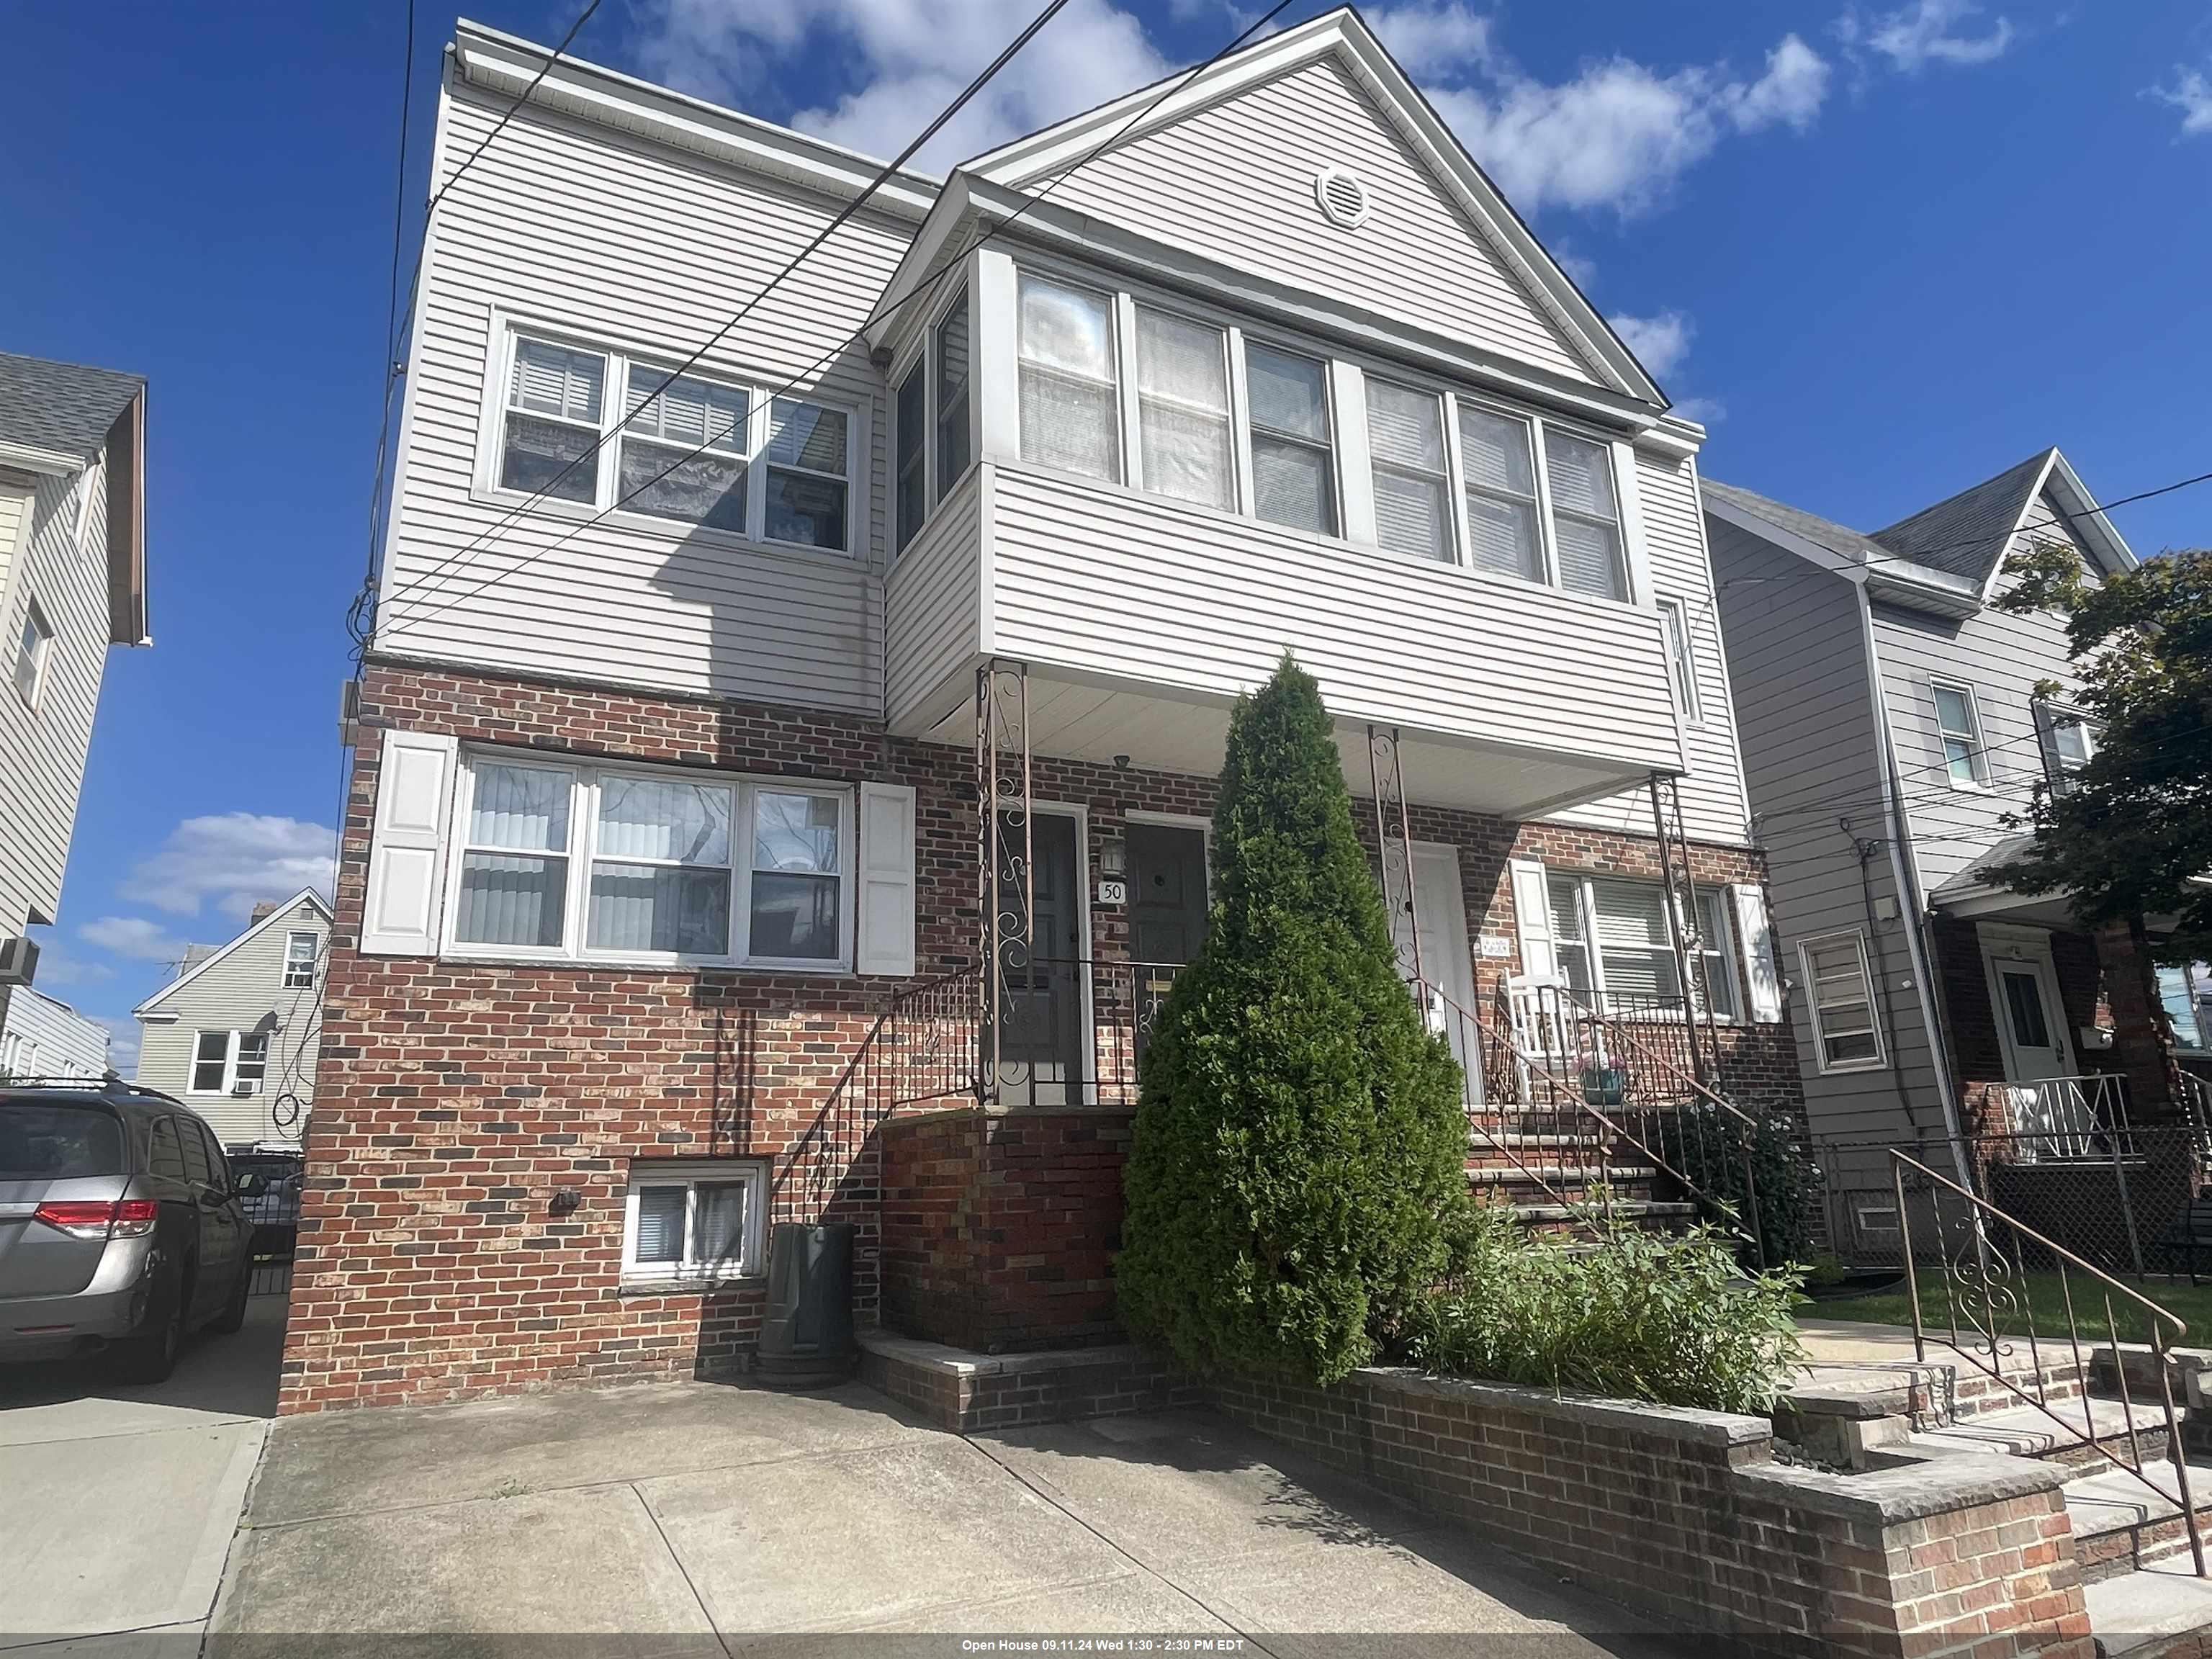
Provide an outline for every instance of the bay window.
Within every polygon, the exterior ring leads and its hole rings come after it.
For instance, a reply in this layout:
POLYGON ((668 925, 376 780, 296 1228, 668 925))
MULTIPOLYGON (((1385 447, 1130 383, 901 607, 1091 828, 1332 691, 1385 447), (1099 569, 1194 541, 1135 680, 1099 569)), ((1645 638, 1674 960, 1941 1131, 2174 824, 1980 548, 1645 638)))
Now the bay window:
POLYGON ((918 356, 899 385, 895 395, 896 451, 895 507, 895 552, 903 550, 923 524, 927 514, 927 362, 918 356))
POLYGON ((1385 549, 1423 558, 1449 562, 1453 557, 1453 533, 1440 397, 1370 378, 1366 380, 1367 421, 1377 543, 1385 549))
POLYGON ((1024 459, 1112 482, 1120 479, 1119 402, 1113 301, 1109 297, 1025 273, 1018 278, 1018 329, 1021 454, 1024 459))
POLYGON ((458 954, 835 968, 850 960, 851 793, 842 787, 629 768, 547 765, 481 754, 465 758, 455 866, 451 942, 458 954))
MULTIPOLYGON (((1656 883, 1553 872, 1547 883, 1558 969, 1570 987, 1610 1012, 1630 1015, 1680 1010, 1685 1000, 1664 889, 1656 883)), ((1715 1017, 1735 1021, 1741 1012, 1732 939, 1722 890, 1701 888, 1697 894, 1702 980, 1710 989, 1715 1017)), ((1702 1012, 1704 988, 1693 988, 1693 1003, 1702 1012)))
POLYGON ((1149 490, 1206 506, 1234 510, 1236 504, 1233 443, 1226 362, 1226 337, 1223 331, 1141 305, 1135 307, 1138 416, 1143 484, 1149 490))
POLYGON ((1261 520, 1329 536, 1338 532, 1334 455, 1325 362, 1254 343, 1247 343, 1245 364, 1255 514, 1261 520))

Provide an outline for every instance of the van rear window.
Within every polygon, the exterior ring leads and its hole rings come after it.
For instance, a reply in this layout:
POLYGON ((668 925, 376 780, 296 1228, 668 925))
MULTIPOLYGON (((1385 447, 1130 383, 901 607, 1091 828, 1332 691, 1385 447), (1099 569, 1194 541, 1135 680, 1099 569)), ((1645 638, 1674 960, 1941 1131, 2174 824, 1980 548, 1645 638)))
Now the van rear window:
POLYGON ((97 1108, 0 1097, 0 1180, 32 1178, 60 1179, 125 1174, 123 1125, 115 1115, 97 1108))

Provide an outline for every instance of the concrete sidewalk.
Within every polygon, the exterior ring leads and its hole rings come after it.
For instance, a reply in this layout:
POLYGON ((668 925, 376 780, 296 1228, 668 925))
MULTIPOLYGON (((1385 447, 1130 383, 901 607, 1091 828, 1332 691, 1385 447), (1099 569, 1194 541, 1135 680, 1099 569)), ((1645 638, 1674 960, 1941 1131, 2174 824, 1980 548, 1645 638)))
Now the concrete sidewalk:
POLYGON ((1517 1655, 1654 1651, 1623 1610, 1544 1582, 1529 1570, 1203 1414, 1121 1418, 964 1439, 924 1426, 857 1384, 817 1396, 692 1382, 575 1391, 443 1407, 355 1412, 291 1419, 276 1425, 213 1626, 216 1655, 276 1652, 288 1632, 354 1637, 314 1650, 368 1651, 398 1633, 441 1633, 428 1651, 523 1652, 550 1633, 623 1637, 619 1651, 708 1655, 735 1650, 833 1654, 870 1649, 860 1632, 914 1632, 880 1651, 958 1653, 961 1638, 1014 1633, 1253 1638, 1243 1650, 1318 1656, 1346 1632, 1425 1632, 1407 1653, 1490 1652, 1508 1634, 1517 1655))
POLYGON ((255 1298, 243 1332, 196 1339, 167 1383, 142 1387, 112 1385, 96 1364, 9 1367, 0 1372, 0 1650, 75 1636, 83 1639, 32 1650, 41 1655, 181 1656, 197 1651, 275 1405, 285 1311, 283 1297, 255 1298))

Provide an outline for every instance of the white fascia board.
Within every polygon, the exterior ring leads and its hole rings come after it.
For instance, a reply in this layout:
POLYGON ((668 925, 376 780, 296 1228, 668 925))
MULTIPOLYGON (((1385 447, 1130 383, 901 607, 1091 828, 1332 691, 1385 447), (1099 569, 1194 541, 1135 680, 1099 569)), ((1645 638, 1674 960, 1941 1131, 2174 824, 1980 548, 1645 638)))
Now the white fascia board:
MULTIPOLYGON (((600 66, 565 57, 554 64, 529 95, 531 102, 561 110, 599 125, 641 136, 754 173, 769 175, 845 200, 857 196, 884 167, 881 161, 600 66)), ((551 55, 545 47, 463 19, 456 23, 453 51, 464 80, 509 97, 522 95, 551 55)), ((927 215, 936 194, 936 181, 928 175, 906 168, 881 185, 871 204, 898 216, 918 222, 927 215)))
MULTIPOLYGON (((1183 291, 1216 305, 1363 351, 1412 362, 1446 377, 1597 423, 1624 436, 1638 439, 1658 426, 1663 412, 1650 403, 1488 352, 1355 306, 1247 271, 1022 191, 957 174, 945 191, 948 216, 937 233, 940 240, 961 220, 960 204, 982 222, 1000 226, 1019 216, 1013 234, 1021 242, 1142 281, 1183 291)), ((919 238, 893 281, 904 289, 936 257, 919 238)))
POLYGON ((326 927, 333 923, 333 915, 331 904, 313 887, 305 888, 279 905, 258 922, 253 924, 133 1009, 134 1016, 144 1020, 177 992, 190 984, 216 963, 225 959, 247 942, 289 917, 302 902, 311 903, 320 914, 326 927))
POLYGON ((965 235, 972 222, 969 178, 957 172, 945 185, 872 309, 872 319, 862 336, 872 352, 894 343, 905 334, 910 301, 921 296, 927 286, 927 276, 955 246, 965 250, 965 235))
POLYGON ((86 470, 88 462, 80 456, 0 439, 0 465, 42 475, 67 477, 86 470))
POLYGON ((2054 450, 2052 462, 2046 474, 2046 488, 2064 499, 2063 510, 2070 516, 2071 527, 2090 546, 2108 574, 2117 574, 2138 568, 2140 560, 2090 494, 2061 451, 2054 450))
POLYGON ((2054 446, 2045 455, 2043 465, 2027 492, 2009 530, 1999 544, 1996 556, 1978 589, 1979 599, 1985 604, 1994 597, 1996 585, 2002 574, 2013 545, 2041 498, 2058 453, 2054 446))
POLYGON ((1819 568, 1863 586, 1868 579, 1867 568, 1857 560, 1813 541, 1758 515, 1700 490, 1702 511, 1819 568))

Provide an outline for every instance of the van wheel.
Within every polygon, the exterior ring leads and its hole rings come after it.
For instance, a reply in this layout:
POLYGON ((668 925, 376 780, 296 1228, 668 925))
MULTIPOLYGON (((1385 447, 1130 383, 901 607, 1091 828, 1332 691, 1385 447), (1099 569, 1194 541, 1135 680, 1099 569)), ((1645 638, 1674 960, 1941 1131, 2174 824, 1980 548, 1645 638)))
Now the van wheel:
POLYGON ((254 1267, 250 1257, 241 1262, 231 1294, 223 1310, 210 1323, 208 1328, 216 1334, 234 1334, 240 1330, 245 1322, 249 1294, 254 1267))
POLYGON ((117 1345, 113 1350, 117 1371, 125 1381, 138 1383, 159 1383, 170 1377, 183 1343, 185 1321, 185 1297, 182 1284, 173 1285, 166 1297, 157 1297, 149 1310, 147 1323, 141 1332, 117 1345))

